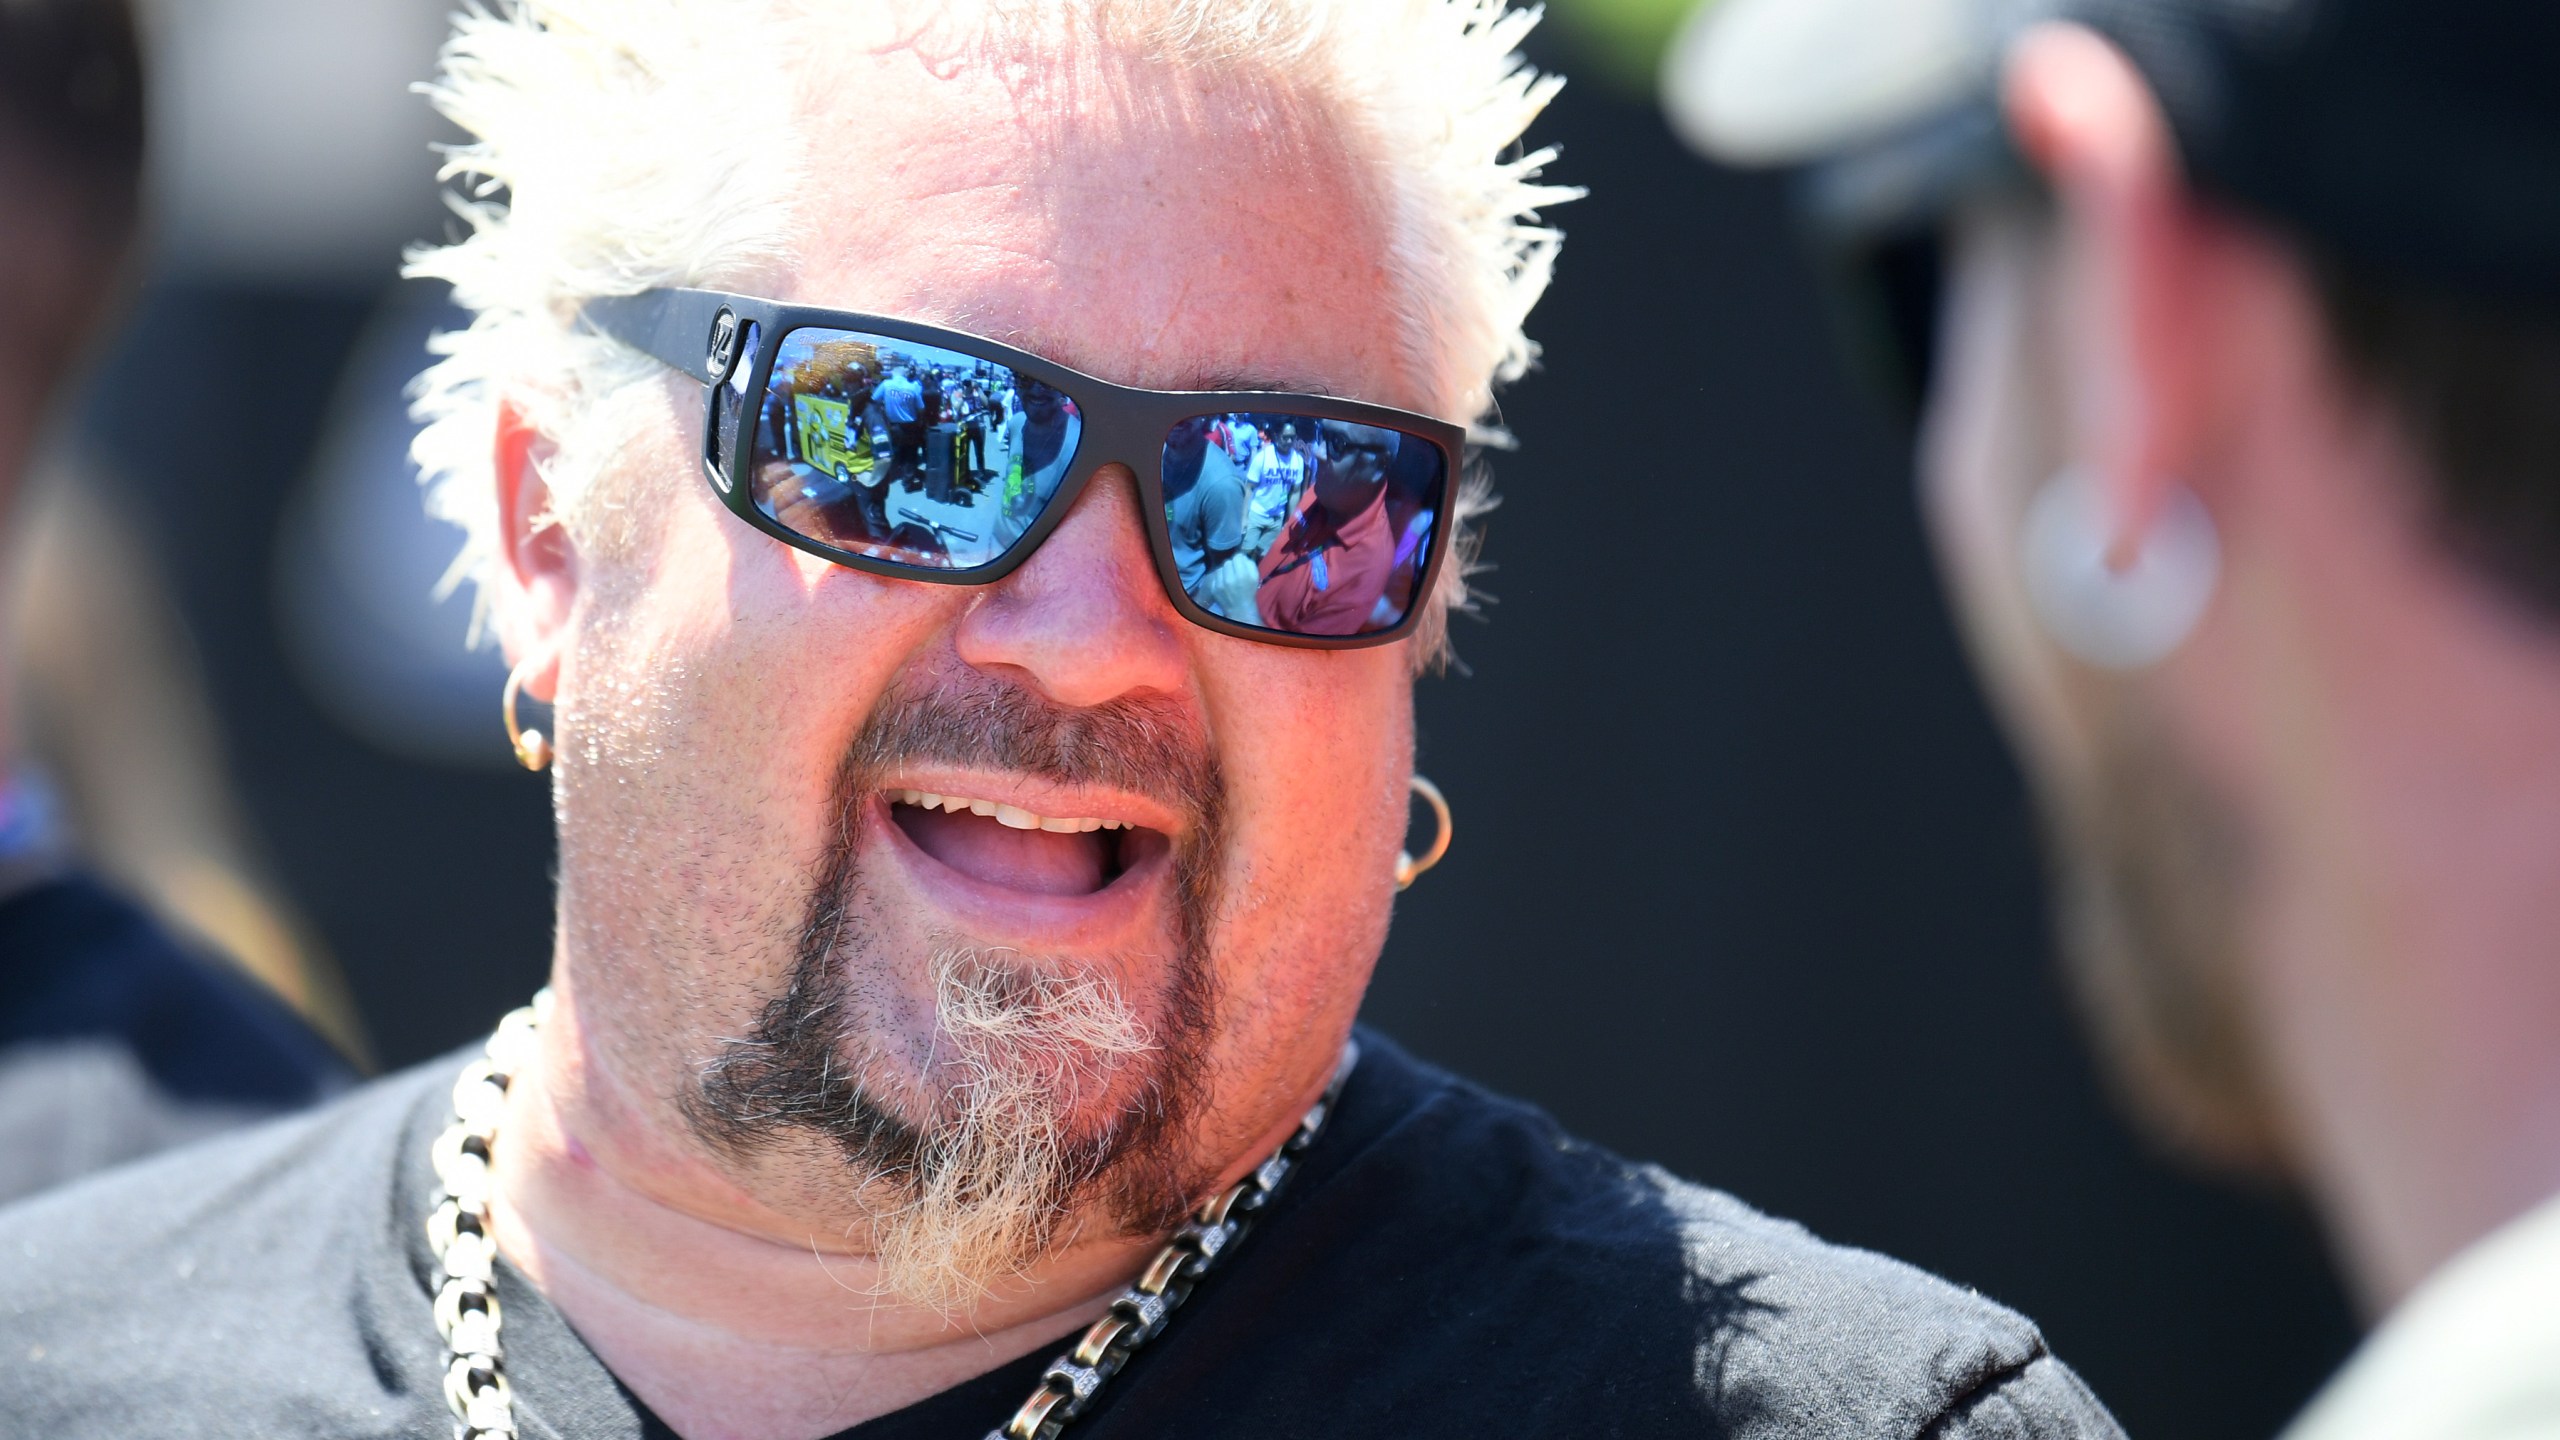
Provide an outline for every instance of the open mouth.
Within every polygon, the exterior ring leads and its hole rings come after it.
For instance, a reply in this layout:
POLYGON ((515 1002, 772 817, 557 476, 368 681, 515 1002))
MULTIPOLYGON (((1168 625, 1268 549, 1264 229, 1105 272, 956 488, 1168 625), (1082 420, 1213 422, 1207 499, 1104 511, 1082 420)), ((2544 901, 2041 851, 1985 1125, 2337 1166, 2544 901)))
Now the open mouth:
POLYGON ((1149 861, 1170 852, 1170 838, 1162 832, 1124 821, 1090 816, 1048 816, 983 798, 909 790, 885 791, 890 818, 919 850, 952 870, 989 885, 1044 895, 1081 896, 1098 893, 1149 861))

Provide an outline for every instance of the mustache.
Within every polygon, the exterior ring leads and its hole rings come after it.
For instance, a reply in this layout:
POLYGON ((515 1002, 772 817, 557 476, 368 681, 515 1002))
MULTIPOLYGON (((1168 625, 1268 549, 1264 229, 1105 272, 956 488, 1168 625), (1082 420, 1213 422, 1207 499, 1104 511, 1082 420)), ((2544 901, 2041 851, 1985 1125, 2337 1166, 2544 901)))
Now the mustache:
POLYGON ((802 937, 803 952, 821 955, 839 943, 848 917, 842 905, 857 867, 853 844, 859 808, 900 764, 929 763, 1007 770, 1058 783, 1108 786, 1153 799, 1185 819, 1172 848, 1177 899, 1174 918, 1182 951, 1205 954, 1219 899, 1219 862, 1225 843, 1226 789, 1223 767, 1190 709, 1166 696, 1121 696, 1092 706, 1062 707, 1022 687, 964 667, 958 674, 911 673, 892 683, 849 749, 835 790, 837 844, 832 845, 802 937))
POLYGON ((1110 787, 1158 801, 1186 817, 1192 830, 1215 829, 1223 816, 1222 768, 1189 708, 1166 696, 1123 696, 1082 708, 1057 705, 1020 686, 973 672, 965 676, 901 678, 876 707, 846 757, 847 788, 857 795, 876 789, 878 780, 897 766, 921 762, 1016 772, 1057 783, 1110 787))

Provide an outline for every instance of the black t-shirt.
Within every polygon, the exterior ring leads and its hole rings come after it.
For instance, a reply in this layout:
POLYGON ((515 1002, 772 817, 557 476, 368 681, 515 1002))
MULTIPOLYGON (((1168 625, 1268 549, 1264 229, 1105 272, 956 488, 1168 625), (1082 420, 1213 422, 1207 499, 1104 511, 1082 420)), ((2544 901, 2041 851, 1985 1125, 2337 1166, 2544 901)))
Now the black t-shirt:
MULTIPOLYGON (((1330 1127, 1255 1229, 1069 1433, 1070 1440, 1213 1435, 1399 1440, 1428 1436, 1934 1437, 1938 1440, 2118 1437, 2112 1420, 2023 1318, 1883 1256, 1831 1246, 1731 1199, 1568 1138, 1540 1113, 1473 1088, 1364 1033, 1364 1052, 1330 1127)), ((327 1110, 92 1180, 0 1213, 0 1434, 35 1436, 332 1440, 450 1435, 421 1218, 434 1181, 427 1157, 458 1057, 381 1082, 327 1110)), ((620 1387, 519 1273, 502 1268, 498 1281, 519 1426, 532 1440, 637 1440, 671 1433, 620 1387)), ((1008 1419, 1058 1346, 848 1431, 839 1440, 978 1440, 1008 1419)))
POLYGON ((29 885, 0 900, 0 1200, 15 1197, 175 1144, 315 1102, 353 1083, 345 1063, 280 1001, 247 978, 186 950, 140 910, 93 881, 74 875, 29 885))

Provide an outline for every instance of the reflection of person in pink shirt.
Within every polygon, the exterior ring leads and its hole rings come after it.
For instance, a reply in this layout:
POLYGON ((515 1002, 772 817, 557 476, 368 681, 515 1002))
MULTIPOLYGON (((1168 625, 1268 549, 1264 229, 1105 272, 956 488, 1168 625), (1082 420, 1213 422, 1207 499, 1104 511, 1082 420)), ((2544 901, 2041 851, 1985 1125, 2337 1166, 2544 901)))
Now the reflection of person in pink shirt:
POLYGON ((1329 420, 1321 423, 1315 451, 1315 477, 1309 501, 1262 560, 1257 606, 1263 625, 1300 634, 1349 635, 1394 624, 1402 616, 1379 614, 1396 558, 1397 537, 1386 513, 1387 475, 1401 437, 1386 429, 1329 420))

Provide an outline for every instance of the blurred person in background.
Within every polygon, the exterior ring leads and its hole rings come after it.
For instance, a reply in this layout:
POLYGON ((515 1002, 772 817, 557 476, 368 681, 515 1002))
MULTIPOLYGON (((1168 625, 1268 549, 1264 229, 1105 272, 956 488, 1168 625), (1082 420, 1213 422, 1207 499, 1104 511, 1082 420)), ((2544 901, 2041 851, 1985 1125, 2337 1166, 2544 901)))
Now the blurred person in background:
POLYGON ((436 1062, 321 1113, 12 1213, 0 1297, 0 1390, 31 1434, 353 1435, 461 1433, 817 1437, 1233 1434, 2107 1437, 2117 1428, 2025 1319, 1889 1259, 1826 1245, 1729 1198, 1602 1152, 1352 1026, 1400 889, 1430 863, 1399 855, 1413 783, 1412 691, 1464 589, 1457 542, 1465 426, 1529 360, 1522 323, 1551 273, 1542 153, 1514 147, 1554 89, 1513 53, 1535 16, 1486 0, 741 6, 724 0, 560 0, 464 13, 437 97, 476 130, 471 234, 418 260, 476 313, 423 384, 421 456, 515 668, 502 702, 550 701, 553 737, 518 733, 523 762, 550 771, 561 843, 552 986, 471 1057, 436 1062), (987 577, 835 545, 769 509, 751 412, 780 357, 891 325, 1018 374, 1030 410, 1080 420, 1039 470, 1025 542, 987 577), (1389 462, 1423 446, 1434 553, 1399 610, 1259 630, 1209 616, 1184 589, 1161 526, 1165 436, 1220 378, 1342 452, 1326 495, 1345 515, 1381 507, 1389 462), (944 329, 966 321, 1060 360, 944 329))
POLYGON ((2085 0, 2065 6, 1865 0, 1735 0, 1694 23, 1667 71, 1676 117, 1707 151, 1738 163, 1814 162, 1803 193, 1881 371, 1921 395, 1924 502, 1975 657, 2045 805, 2071 970, 2122 1092, 2179 1147, 2301 1187, 2380 1329, 2293 1430, 2296 1439, 2560 1435, 2560 864, 2560 84, 2560 10, 2538 0, 2085 0))
POLYGON ((119 539, 120 528, 63 474, 49 476, 51 495, 30 495, 61 388, 84 368, 116 310, 138 222, 143 136, 142 69, 132 19, 120 0, 26 0, 0 7, 0 289, 0 520, 21 520, 28 534, 0 533, 18 570, 0 619, 16 654, 0 671, 22 694, 0 693, 0 719, 37 731, 45 767, 0 730, 0 1196, 20 1195, 123 1159, 325 1096, 348 1080, 346 1064, 264 985, 174 939, 157 921, 83 869, 66 831, 112 835, 128 879, 168 881, 162 896, 200 932, 245 938, 272 963, 292 949, 223 833, 217 768, 152 749, 162 739, 183 753, 195 739, 187 720, 202 707, 150 604, 157 594, 119 539), (98 774, 99 742, 127 745, 98 774))

